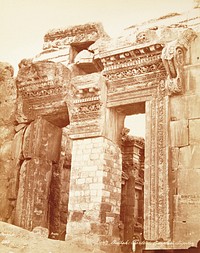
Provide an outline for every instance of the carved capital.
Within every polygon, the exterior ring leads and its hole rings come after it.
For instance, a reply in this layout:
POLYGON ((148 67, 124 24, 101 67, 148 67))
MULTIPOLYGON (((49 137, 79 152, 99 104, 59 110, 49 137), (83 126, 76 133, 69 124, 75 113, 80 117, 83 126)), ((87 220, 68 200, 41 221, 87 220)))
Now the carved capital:
POLYGON ((166 45, 162 51, 162 60, 166 70, 167 74, 166 85, 170 94, 179 93, 183 91, 183 67, 185 63, 185 57, 186 51, 188 48, 190 44, 196 37, 196 33, 191 29, 186 29, 178 38, 178 39, 167 44, 166 45))

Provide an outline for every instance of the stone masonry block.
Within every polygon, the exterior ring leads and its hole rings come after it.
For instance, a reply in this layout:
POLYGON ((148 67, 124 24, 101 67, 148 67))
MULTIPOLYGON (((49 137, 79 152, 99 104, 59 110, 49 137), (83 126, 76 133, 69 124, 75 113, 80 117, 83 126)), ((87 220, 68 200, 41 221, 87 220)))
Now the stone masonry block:
POLYGON ((185 68, 185 80, 186 94, 192 94, 199 93, 200 89, 200 77, 199 73, 200 69, 200 65, 199 64, 197 65, 189 66, 185 68))
POLYGON ((171 145, 172 147, 176 147, 187 146, 188 144, 188 121, 186 120, 180 120, 178 121, 174 121, 170 122, 170 129, 171 145))
POLYGON ((22 149, 23 137, 25 129, 21 129, 20 131, 15 134, 14 139, 12 145, 12 159, 21 159, 22 157, 22 149))
POLYGON ((185 119, 187 118, 187 112, 186 101, 185 97, 181 96, 174 96, 176 97, 171 97, 170 100, 170 114, 171 120, 175 120, 176 122, 176 120, 185 119))
POLYGON ((181 167, 185 168, 194 169, 200 169, 200 144, 198 145, 192 145, 180 148, 180 155, 178 160, 177 158, 177 161, 181 167))
POLYGON ((104 185, 101 183, 91 183, 89 186, 89 187, 91 190, 95 189, 93 190, 97 190, 101 191, 102 190, 104 185))
POLYGON ((26 130, 24 135, 23 150, 23 154, 25 158, 32 158, 39 157, 48 160, 57 162, 58 161, 60 156, 61 146, 62 129, 58 127, 53 125, 47 121, 41 118, 38 118, 29 125, 26 130))
POLYGON ((99 144, 103 143, 103 139, 104 140, 102 137, 98 137, 96 138, 92 138, 92 143, 99 143, 99 144))
POLYGON ((200 130, 199 132, 200 126, 200 119, 196 119, 192 120, 189 120, 189 137, 190 145, 195 144, 200 144, 200 130))
POLYGON ((88 154, 84 154, 80 157, 84 160, 82 161, 88 161, 90 159, 90 155, 88 154))
POLYGON ((79 178, 81 179, 77 179, 76 182, 78 184, 84 184, 85 182, 85 178, 79 178))
POLYGON ((15 220, 15 224, 26 229, 31 230, 35 227, 38 226, 46 227, 48 222, 49 200, 49 194, 50 186, 52 171, 52 163, 48 161, 36 158, 23 162, 20 172, 20 177, 19 190, 17 200, 15 220))
POLYGON ((186 96, 187 106, 188 114, 188 118, 191 119, 200 118, 200 95, 196 94, 198 95, 186 96))
POLYGON ((102 195, 102 196, 106 197, 110 197, 110 192, 105 190, 103 190, 102 195))
POLYGON ((192 245, 196 245, 197 241, 198 243, 200 231, 199 230, 199 226, 197 226, 197 221, 190 222, 188 221, 183 220, 181 221, 174 222, 173 228, 174 226, 173 232, 174 236, 173 238, 176 246, 176 242, 178 242, 177 246, 182 249, 185 248, 187 249, 188 248, 192 245), (188 232, 189 231, 191 232, 188 232))
POLYGON ((84 145, 92 143, 92 142, 91 138, 88 138, 84 139, 83 144, 84 142, 84 145))
POLYGON ((172 169, 178 168, 179 158, 179 148, 171 148, 171 155, 172 169))
POLYGON ((178 194, 183 195, 199 195, 200 197, 200 189, 199 185, 200 179, 200 169, 178 169, 177 174, 177 178, 178 194))
POLYGON ((90 154, 90 158, 91 160, 95 160, 99 159, 100 155, 99 157, 99 154, 90 154))

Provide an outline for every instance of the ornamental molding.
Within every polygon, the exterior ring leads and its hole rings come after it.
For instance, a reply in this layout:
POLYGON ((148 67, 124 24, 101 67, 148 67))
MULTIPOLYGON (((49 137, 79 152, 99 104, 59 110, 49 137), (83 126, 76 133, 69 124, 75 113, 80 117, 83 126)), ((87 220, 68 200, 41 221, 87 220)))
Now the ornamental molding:
POLYGON ((143 70, 147 72, 144 67, 158 61, 162 58, 160 57, 163 46, 164 45, 159 44, 155 44, 155 45, 148 46, 134 49, 129 51, 125 51, 125 52, 101 58, 101 61, 104 67, 103 74, 108 80, 108 75, 111 73, 120 73, 124 70, 127 70, 130 75, 129 76, 140 74, 143 70), (132 73, 128 71, 129 69, 134 69, 132 73))
POLYGON ((101 86, 100 88, 99 82, 101 78, 101 75, 98 73, 94 73, 92 74, 81 76, 79 76, 72 78, 71 83, 71 87, 70 96, 72 97, 73 101, 73 103, 79 103, 97 100, 100 100, 101 86))
POLYGON ((99 118, 97 117, 101 116, 101 111, 102 103, 98 102, 92 103, 87 103, 83 105, 82 104, 74 106, 72 110, 71 111, 71 121, 74 122, 80 122, 85 120, 89 120, 99 118))
POLYGON ((156 28, 139 32, 135 36, 135 40, 131 43, 133 44, 126 47, 117 48, 114 50, 106 51, 106 47, 99 45, 99 50, 95 49, 98 54, 96 53, 100 59, 104 68, 102 72, 106 79, 108 87, 108 94, 113 91, 117 92, 121 92, 126 84, 131 84, 133 89, 134 85, 141 83, 151 82, 155 82, 155 77, 156 73, 160 73, 162 76, 162 80, 166 80, 166 87, 168 90, 169 95, 173 93, 180 93, 183 89, 182 74, 185 61, 185 51, 189 48, 190 44, 196 37, 196 33, 190 28, 182 28, 177 31, 177 29, 168 27, 160 28, 156 27, 156 28))
POLYGON ((69 90, 69 86, 71 75, 70 70, 63 65, 59 63, 44 61, 32 62, 32 59, 25 59, 20 62, 19 67, 19 71, 16 80, 16 85, 17 87, 19 100, 22 105, 18 105, 19 109, 21 107, 25 116, 27 117, 27 120, 33 120, 40 116, 48 117, 48 120, 56 125, 62 126, 62 127, 68 124, 68 118, 67 99, 69 90), (63 115, 66 115, 64 120, 63 115))
POLYGON ((16 79, 16 84, 18 89, 19 95, 21 95, 24 100, 30 101, 34 100, 36 101, 40 98, 44 98, 48 101, 52 99, 55 96, 63 97, 66 96, 68 85, 69 87, 70 71, 66 67, 59 63, 55 63, 46 61, 32 62, 32 60, 23 59, 19 65, 19 71, 18 75, 16 79))
POLYGON ((75 138, 83 138, 86 134, 87 136, 95 134, 98 135, 103 131, 103 124, 105 116, 106 104, 106 95, 107 95, 105 82, 104 79, 100 73, 95 73, 82 76, 78 76, 71 79, 68 106, 70 117, 70 137, 74 139, 75 138))

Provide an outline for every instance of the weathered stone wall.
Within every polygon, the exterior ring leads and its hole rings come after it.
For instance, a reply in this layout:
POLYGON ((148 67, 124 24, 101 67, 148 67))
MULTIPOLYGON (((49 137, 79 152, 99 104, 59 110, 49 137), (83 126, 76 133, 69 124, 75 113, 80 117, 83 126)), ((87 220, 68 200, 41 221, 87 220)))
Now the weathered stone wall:
POLYGON ((111 245, 111 241, 119 239, 119 227, 118 229, 120 211, 121 189, 121 152, 119 147, 104 137, 97 137, 77 140, 73 140, 72 159, 69 202, 69 220, 67 226, 67 237, 76 241, 81 241, 102 249, 117 246, 115 245, 111 245))
POLYGON ((0 220, 8 221, 11 214, 11 211, 9 207, 9 202, 7 198, 7 194, 11 194, 7 192, 8 181, 11 176, 13 172, 12 155, 12 141, 14 137, 15 133, 15 124, 16 102, 16 98, 17 94, 14 80, 13 76, 14 70, 9 64, 5 63, 0 63, 0 175, 1 173, 0 182, 0 220))
POLYGON ((199 48, 200 38, 198 33, 198 38, 192 43, 190 48, 187 53, 187 60, 186 65, 184 68, 184 83, 185 87, 183 95, 175 96, 170 98, 170 117, 171 115, 170 128, 171 154, 172 167, 171 176, 171 192, 173 204, 173 212, 172 216, 173 228, 173 240, 176 246, 177 247, 187 248, 187 245, 180 245, 191 241, 195 246, 200 237, 199 211, 200 209, 200 188, 199 184, 200 178, 200 139, 199 135, 200 123, 200 74, 199 76, 200 68, 200 50, 199 48))

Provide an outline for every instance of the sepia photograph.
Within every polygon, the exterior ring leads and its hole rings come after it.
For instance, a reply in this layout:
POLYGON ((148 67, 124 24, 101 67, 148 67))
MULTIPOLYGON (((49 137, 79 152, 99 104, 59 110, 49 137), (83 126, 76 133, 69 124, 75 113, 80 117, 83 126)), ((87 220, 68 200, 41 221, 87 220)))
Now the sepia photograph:
POLYGON ((41 0, 0 0, 0 168, 0 253, 200 253, 200 0, 41 0))

